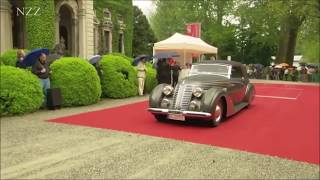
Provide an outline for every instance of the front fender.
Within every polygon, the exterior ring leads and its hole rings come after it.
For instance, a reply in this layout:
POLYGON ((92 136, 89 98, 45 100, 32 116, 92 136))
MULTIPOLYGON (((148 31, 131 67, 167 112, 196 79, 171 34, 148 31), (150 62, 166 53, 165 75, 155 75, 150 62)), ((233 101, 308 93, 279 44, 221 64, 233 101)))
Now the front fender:
POLYGON ((152 91, 149 96, 149 107, 152 108, 158 108, 160 105, 161 100, 163 99, 164 95, 162 92, 163 88, 168 84, 160 84, 156 86, 152 91))
POLYGON ((221 97, 224 97, 226 93, 225 92, 223 89, 219 88, 212 88, 208 90, 204 93, 204 94, 201 100, 201 110, 204 112, 212 113, 213 109, 216 105, 221 97))

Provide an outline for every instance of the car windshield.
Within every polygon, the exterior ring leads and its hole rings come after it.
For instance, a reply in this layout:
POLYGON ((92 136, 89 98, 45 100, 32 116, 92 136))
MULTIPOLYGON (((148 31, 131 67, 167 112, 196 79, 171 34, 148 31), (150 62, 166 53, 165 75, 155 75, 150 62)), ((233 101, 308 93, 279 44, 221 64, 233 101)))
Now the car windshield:
POLYGON ((219 75, 227 77, 229 77, 230 73, 230 65, 216 64, 199 64, 197 65, 193 65, 192 67, 189 75, 192 76, 192 75, 205 74, 219 75))

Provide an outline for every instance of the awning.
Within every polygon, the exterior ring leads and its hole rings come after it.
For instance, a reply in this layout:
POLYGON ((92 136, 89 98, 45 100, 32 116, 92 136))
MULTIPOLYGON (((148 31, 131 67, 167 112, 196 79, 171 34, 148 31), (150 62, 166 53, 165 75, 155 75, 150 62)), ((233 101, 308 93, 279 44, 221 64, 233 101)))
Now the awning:
POLYGON ((183 35, 179 33, 175 33, 174 35, 162 41, 158 42, 154 44, 154 50, 181 50, 203 54, 207 53, 210 54, 217 54, 218 49, 215 47, 208 44, 201 39, 200 38, 192 37, 187 35, 183 35))

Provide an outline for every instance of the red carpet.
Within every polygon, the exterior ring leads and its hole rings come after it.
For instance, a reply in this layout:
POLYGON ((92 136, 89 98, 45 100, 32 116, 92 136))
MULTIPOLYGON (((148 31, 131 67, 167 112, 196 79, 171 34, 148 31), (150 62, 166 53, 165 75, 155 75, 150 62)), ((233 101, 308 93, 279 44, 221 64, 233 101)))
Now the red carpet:
POLYGON ((211 128, 197 124, 191 123, 158 123, 149 112, 146 111, 148 104, 147 102, 138 103, 124 106, 66 117, 49 121, 53 122, 71 124, 124 131, 169 138, 197 143, 212 145, 236 149, 263 154, 312 163, 319 164, 319 86, 282 85, 256 84, 257 95, 251 107, 242 111, 229 119, 216 128, 211 128), (277 98, 278 96, 292 98, 292 99, 277 98))

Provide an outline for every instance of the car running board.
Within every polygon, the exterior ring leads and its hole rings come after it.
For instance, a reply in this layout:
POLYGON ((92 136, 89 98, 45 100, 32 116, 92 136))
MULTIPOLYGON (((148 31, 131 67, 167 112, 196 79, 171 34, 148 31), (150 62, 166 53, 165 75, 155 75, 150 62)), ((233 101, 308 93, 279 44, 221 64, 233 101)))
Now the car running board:
POLYGON ((242 102, 234 106, 235 113, 239 112, 239 111, 244 108, 249 104, 245 102, 242 102))

